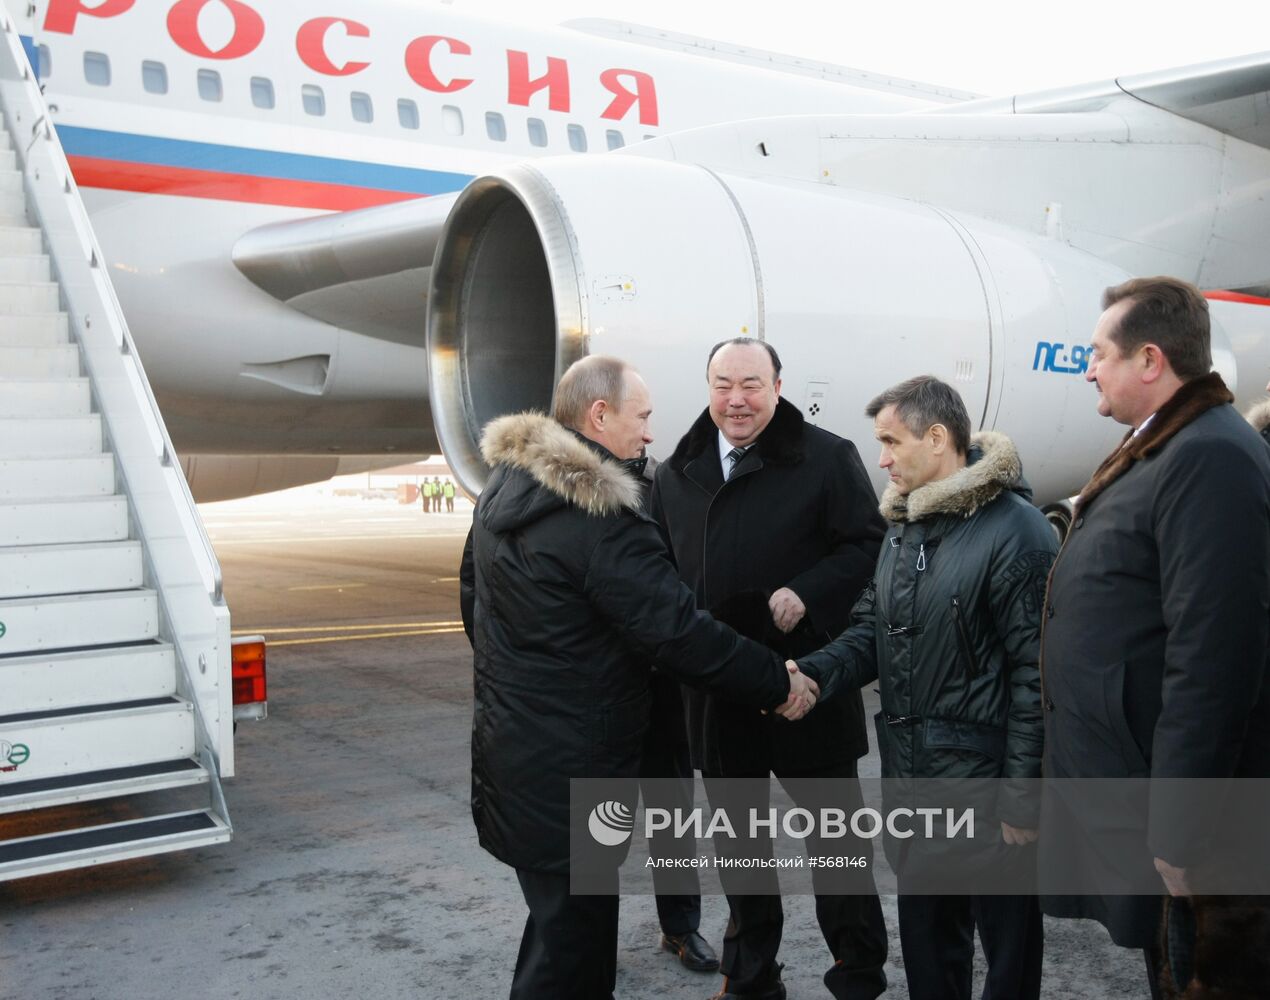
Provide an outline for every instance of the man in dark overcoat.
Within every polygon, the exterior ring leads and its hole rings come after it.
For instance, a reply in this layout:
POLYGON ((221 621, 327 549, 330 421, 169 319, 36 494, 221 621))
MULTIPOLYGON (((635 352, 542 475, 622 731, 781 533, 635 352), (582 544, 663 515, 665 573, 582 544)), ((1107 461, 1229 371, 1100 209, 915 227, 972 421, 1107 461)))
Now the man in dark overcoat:
POLYGON ((1212 863, 1222 835, 1217 813, 1184 807, 1155 779, 1215 779, 1270 776, 1270 684, 1266 683, 1270 600, 1270 450, 1231 405, 1232 395, 1212 366, 1207 300, 1191 285, 1171 278, 1142 278, 1108 289, 1092 340, 1092 362, 1085 378, 1097 386, 1099 413, 1131 428, 1116 451, 1103 462, 1076 502, 1071 528, 1050 576, 1042 648, 1042 676, 1046 724, 1044 764, 1046 779, 1151 778, 1150 802, 1137 821, 1102 820, 1089 810, 1070 810, 1047 787, 1040 839, 1042 871, 1062 865, 1081 885, 1113 887, 1131 883, 1135 873, 1107 864, 1108 849, 1128 839, 1149 882, 1157 871, 1159 894, 1056 896, 1044 902, 1047 913, 1099 919, 1119 945, 1146 950, 1152 995, 1159 996, 1160 924, 1165 892, 1183 901, 1192 895, 1189 875, 1212 863))
MULTIPOLYGON (((684 580, 695 592, 699 606, 791 659, 808 653, 836 637, 846 625, 851 606, 872 575, 884 526, 873 489, 853 443, 806 422, 801 411, 780 397, 780 359, 771 345, 745 337, 717 344, 707 361, 708 406, 657 472, 651 502, 684 580)), ((710 785, 714 778, 832 778, 848 799, 859 794, 856 760, 868 750, 861 698, 856 690, 795 725, 738 703, 726 693, 684 690, 693 763, 710 785)), ((886 936, 877 896, 817 892, 817 919, 835 960, 825 982, 837 997, 874 998, 885 989, 886 936)), ((730 917, 719 967, 726 978, 720 996, 784 997, 776 961, 784 917, 779 895, 729 894, 730 917)), ((833 854, 833 846, 809 842, 807 850, 833 854)), ((817 888, 831 880, 821 874, 817 888)), ((814 810, 821 803, 798 803, 814 810)))
POLYGON ((778 656, 697 610, 693 595, 678 579, 656 524, 643 513, 642 487, 619 459, 635 458, 651 440, 649 391, 636 371, 620 360, 596 356, 572 365, 556 389, 556 419, 532 412, 497 418, 482 433, 482 453, 493 470, 477 504, 461 570, 462 617, 474 650, 474 708, 472 738, 472 811, 481 846, 515 870, 529 910, 511 987, 512 1000, 606 1000, 615 985, 618 895, 570 895, 570 778, 637 779, 648 725, 650 661, 688 682, 727 691, 742 704, 800 715, 814 702, 806 678, 788 669, 778 656))

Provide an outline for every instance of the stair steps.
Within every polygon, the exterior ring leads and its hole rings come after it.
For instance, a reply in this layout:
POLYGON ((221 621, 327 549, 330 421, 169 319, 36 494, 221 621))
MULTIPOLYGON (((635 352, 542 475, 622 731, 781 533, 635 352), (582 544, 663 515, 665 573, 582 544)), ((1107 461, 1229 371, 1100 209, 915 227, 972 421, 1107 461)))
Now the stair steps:
MULTIPOLYGON (((51 202, 47 184, 61 162, 38 158, 57 135, 14 148, 6 116, 0 116, 0 814, 30 836, 8 837, 0 824, 0 881, 227 841, 231 835, 205 723, 192 697, 205 701, 207 693, 183 691, 179 644, 161 630, 172 628, 174 597, 163 605, 152 578, 159 559, 187 538, 141 538, 141 522, 156 523, 167 513, 127 495, 127 482, 111 449, 111 425, 128 434, 128 463, 146 461, 136 430, 149 416, 150 398, 120 396, 117 386, 135 381, 136 372, 120 366, 117 345, 101 340, 105 326, 74 325, 70 319, 115 309, 113 296, 94 291, 104 272, 89 272, 82 243, 65 238, 88 223, 81 204, 60 187, 51 202), (148 794, 184 787, 207 794, 212 807, 101 824, 83 803, 117 798, 127 803, 125 814, 156 808, 148 794), (27 157, 34 199, 30 212, 21 164, 27 157), (103 370, 104 388, 94 393, 89 369, 103 370), (67 297, 55 279, 70 275, 67 297), (46 236, 39 219, 53 218, 46 236)), ((0 101, 24 100, 29 122, 48 112, 37 91, 20 73, 25 61, 8 30, 0 30, 0 101)), ((142 485, 142 498, 168 495, 142 485)), ((169 570, 168 581, 187 578, 169 570)))
POLYGON ((208 810, 193 810, 149 818, 90 827, 58 833, 0 841, 0 881, 46 874, 91 865, 124 860, 225 842, 231 838, 231 829, 220 817, 208 810))

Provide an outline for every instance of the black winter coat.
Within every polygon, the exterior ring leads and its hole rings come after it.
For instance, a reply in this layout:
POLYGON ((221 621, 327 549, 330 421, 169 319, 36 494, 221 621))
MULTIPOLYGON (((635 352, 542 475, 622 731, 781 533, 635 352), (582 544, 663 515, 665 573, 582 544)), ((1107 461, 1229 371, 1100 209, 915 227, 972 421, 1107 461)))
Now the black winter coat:
MULTIPOLYGON (((901 496, 892 485, 883 496, 882 511, 891 523, 873 580, 852 611, 851 627, 826 648, 798 660, 809 676, 820 678, 822 699, 833 699, 841 688, 852 690, 879 679, 882 709, 875 718, 883 778, 1040 778, 1043 731, 1038 665, 1043 588, 1058 545, 1045 518, 1031 503, 1014 446, 1004 435, 987 432, 974 436, 966 468, 901 496)), ((1039 799, 1006 782, 996 802, 996 818, 1027 829, 1038 826, 1039 799)))
POLYGON ((497 419, 486 428, 481 447, 494 471, 479 500, 463 560, 462 618, 474 648, 474 713, 472 739, 472 810, 481 845, 505 863, 533 871, 569 872, 569 778, 637 777, 648 719, 650 663, 690 683, 727 688, 731 696, 757 710, 776 707, 788 697, 789 683, 783 660, 698 611, 692 594, 679 580, 655 524, 641 512, 641 487, 607 451, 536 413, 497 419))
MULTIPOLYGON (((871 577, 884 527, 876 508, 876 497, 853 443, 805 422, 800 410, 781 399, 767 427, 724 483, 718 449, 718 430, 706 410, 657 471, 650 509, 661 525, 683 580, 695 591, 699 606, 790 659, 825 644, 844 628, 853 602, 871 577), (767 601, 782 586, 794 590, 808 610, 802 622, 787 636, 774 627, 767 601)), ((818 772, 856 759, 869 751, 860 695, 854 691, 794 724, 740 704, 728 693, 684 691, 693 766, 723 776, 766 776, 772 769, 784 774, 818 772)))
MULTIPOLYGON (((1136 438, 1128 439, 1100 468, 1077 504, 1074 522, 1051 574, 1043 642, 1047 778, 1173 778, 1270 777, 1270 684, 1266 684, 1270 599, 1270 450, 1228 403, 1230 396, 1219 376, 1212 374, 1185 384, 1136 438)), ((1214 815, 1177 814, 1166 796, 1152 794, 1149 823, 1139 829, 1109 828, 1076 814, 1077 832, 1051 837, 1049 789, 1040 846, 1044 864, 1057 867, 1085 866, 1084 884, 1124 884, 1100 859, 1097 844, 1136 836, 1141 869, 1151 876, 1153 856, 1183 868, 1204 860, 1203 846, 1216 827, 1214 815)), ((1046 900, 1047 913, 1099 919, 1121 946, 1146 947, 1159 924, 1158 896, 1085 896, 1046 900)))

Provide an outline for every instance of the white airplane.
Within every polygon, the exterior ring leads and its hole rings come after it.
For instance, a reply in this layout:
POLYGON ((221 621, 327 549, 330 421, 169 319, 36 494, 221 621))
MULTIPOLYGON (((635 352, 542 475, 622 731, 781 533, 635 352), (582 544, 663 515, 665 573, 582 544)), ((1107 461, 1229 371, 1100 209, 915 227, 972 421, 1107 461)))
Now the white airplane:
POLYGON ((1098 416, 1082 373, 1102 288, 1133 274, 1172 273, 1211 289, 1217 366, 1245 404, 1261 394, 1270 356, 1270 53, 1036 95, 992 99, 608 21, 585 20, 538 32, 475 19, 446 8, 383 0, 323 8, 257 0, 40 0, 15 13, 166 422, 201 500, 280 489, 441 450, 469 492, 485 480, 477 443, 484 422, 511 409, 548 406, 558 374, 589 350, 633 360, 653 387, 664 451, 704 405, 703 366, 709 344, 742 333, 771 340, 785 360, 784 393, 814 420, 871 448, 862 404, 880 389, 920 371, 954 380, 980 426, 1013 434, 1040 501, 1075 493, 1121 431, 1098 416))

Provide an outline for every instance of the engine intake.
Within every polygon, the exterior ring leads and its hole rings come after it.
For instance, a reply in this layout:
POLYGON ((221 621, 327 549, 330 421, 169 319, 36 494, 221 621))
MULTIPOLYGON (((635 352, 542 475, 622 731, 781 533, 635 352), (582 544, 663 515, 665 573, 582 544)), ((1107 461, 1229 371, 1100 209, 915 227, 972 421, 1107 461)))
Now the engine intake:
POLYGON ((1058 500, 1075 492, 1121 431, 1097 415, 1082 366, 1103 288, 1127 277, 1120 269, 1058 240, 903 199, 813 181, 730 173, 646 155, 538 159, 477 180, 460 197, 442 235, 432 273, 428 342, 430 387, 437 436, 463 488, 478 494, 489 473, 478 448, 482 427, 497 415, 527 408, 549 410, 554 386, 569 364, 588 353, 614 354, 638 366, 652 389, 655 429, 663 436, 650 450, 664 460, 706 403, 705 364, 710 345, 738 335, 767 339, 784 361, 782 395, 801 408, 809 420, 857 442, 872 468, 872 425, 861 412, 871 396, 905 378, 928 371, 957 386, 978 429, 1001 428, 1015 437, 1038 501, 1058 500))

